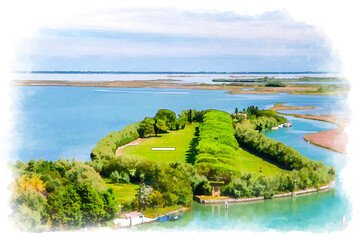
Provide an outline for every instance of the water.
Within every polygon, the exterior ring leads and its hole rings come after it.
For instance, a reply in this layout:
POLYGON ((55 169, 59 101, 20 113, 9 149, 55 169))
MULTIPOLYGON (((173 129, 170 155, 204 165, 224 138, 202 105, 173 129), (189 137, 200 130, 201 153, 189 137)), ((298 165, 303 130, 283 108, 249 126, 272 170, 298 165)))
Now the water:
MULTIPOLYGON (((179 113, 184 109, 194 108, 199 110, 211 108, 233 112, 236 106, 240 110, 250 105, 256 105, 261 109, 270 107, 277 103, 282 102, 297 106, 311 105, 321 107, 316 110, 308 110, 312 113, 331 113, 348 114, 349 110, 344 105, 346 98, 342 96, 265 95, 231 95, 219 90, 201 90, 133 88, 53 87, 32 86, 34 87, 13 87, 13 91, 17 93, 20 97, 17 103, 17 143, 18 149, 13 153, 16 159, 23 161, 41 158, 48 160, 54 160, 60 157, 76 158, 83 161, 89 159, 89 153, 99 140, 111 131, 116 131, 133 122, 142 120, 146 116, 152 117, 161 108, 167 108, 179 113)), ((208 206, 194 203, 194 210, 186 213, 183 219, 175 222, 152 223, 134 229, 138 230, 149 229, 196 230, 207 231, 217 229, 231 229, 261 231, 272 229, 279 231, 297 230, 318 232, 323 231, 336 231, 342 229, 342 215, 351 220, 351 212, 348 200, 344 195, 338 180, 335 190, 299 197, 295 199, 287 198, 254 203, 230 204, 227 211, 223 205, 208 206)), ((347 160, 345 155, 326 150, 307 143, 303 139, 304 134, 335 128, 333 124, 322 122, 288 117, 293 123, 294 127, 281 129, 264 133, 295 148, 307 157, 322 161, 329 165, 336 166, 338 177, 347 160)))

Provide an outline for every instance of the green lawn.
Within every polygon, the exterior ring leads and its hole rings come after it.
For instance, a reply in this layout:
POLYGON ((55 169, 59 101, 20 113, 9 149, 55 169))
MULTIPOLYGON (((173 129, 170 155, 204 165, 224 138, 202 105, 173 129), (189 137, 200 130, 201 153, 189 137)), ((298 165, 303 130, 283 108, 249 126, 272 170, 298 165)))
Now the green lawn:
POLYGON ((135 196, 138 191, 139 187, 139 185, 138 184, 126 183, 120 183, 116 184, 112 183, 110 179, 103 179, 107 187, 111 187, 114 191, 117 203, 118 203, 119 206, 122 203, 130 202, 135 196))
POLYGON ((240 160, 236 166, 241 169, 247 172, 259 173, 260 168, 261 166, 262 174, 263 174, 269 177, 275 175, 284 171, 284 170, 280 168, 275 165, 268 162, 259 157, 252 154, 240 148, 239 151, 239 160, 240 160))
POLYGON ((190 145, 193 139, 195 132, 195 128, 199 124, 195 123, 191 125, 187 125, 184 129, 177 131, 169 131, 169 133, 160 134, 156 137, 151 137, 143 139, 138 145, 130 146, 127 147, 122 150, 123 154, 139 156, 151 161, 162 163, 166 163, 174 161, 185 162, 192 162, 193 154, 194 154, 190 149, 190 145), (176 151, 151 151, 151 147, 157 147, 176 148, 176 151))
MULTIPOLYGON (((165 134, 161 134, 157 137, 144 138, 138 145, 130 146, 123 149, 122 154, 133 155, 145 158, 151 161, 155 161, 161 163, 166 163, 174 161, 186 162, 193 163, 193 158, 196 153, 192 151, 190 145, 195 137, 195 129, 198 124, 196 123, 191 125, 187 125, 184 129, 177 131, 171 131, 165 134), (150 151, 151 147, 175 147, 176 151, 150 151)), ((234 167, 248 172, 259 173, 260 167, 262 168, 262 174, 269 176, 273 176, 283 171, 282 169, 240 148, 239 151, 239 161, 235 163, 234 167)))

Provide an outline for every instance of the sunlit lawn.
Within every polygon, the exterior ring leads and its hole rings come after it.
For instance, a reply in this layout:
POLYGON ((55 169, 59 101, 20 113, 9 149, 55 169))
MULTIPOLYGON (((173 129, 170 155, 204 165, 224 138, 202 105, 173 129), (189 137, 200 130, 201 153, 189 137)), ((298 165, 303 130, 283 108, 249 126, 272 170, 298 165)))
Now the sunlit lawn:
POLYGON ((247 172, 259 173, 261 167, 262 172, 261 173, 267 176, 273 176, 284 171, 284 170, 280 168, 275 165, 268 162, 259 157, 252 154, 240 148, 239 151, 239 159, 240 159, 237 165, 238 167, 239 168, 247 172))
POLYGON ((166 163, 176 161, 182 162, 186 162, 191 156, 187 156, 192 154, 189 152, 190 148, 190 143, 194 137, 195 127, 199 124, 195 123, 191 125, 187 125, 184 129, 176 131, 169 131, 169 133, 160 134, 156 137, 145 138, 137 145, 125 147, 122 151, 123 154, 139 156, 151 161, 155 161, 161 163, 166 163), (175 151, 151 151, 151 147, 176 148, 175 151))
MULTIPOLYGON (((178 131, 171 131, 165 134, 161 134, 157 137, 144 138, 138 145, 130 146, 123 149, 122 153, 124 154, 142 157, 151 161, 162 163, 166 163, 176 161, 193 163, 193 158, 196 153, 191 151, 190 143, 194 137, 195 129, 198 124, 195 123, 187 126, 183 129, 178 131), (170 148, 175 147, 176 151, 151 151, 151 147, 163 147, 170 148)), ((236 168, 246 172, 259 173, 261 166, 261 173, 267 176, 273 176, 284 171, 278 167, 266 161, 261 158, 250 153, 240 148, 239 151, 239 161, 233 164, 236 168)))

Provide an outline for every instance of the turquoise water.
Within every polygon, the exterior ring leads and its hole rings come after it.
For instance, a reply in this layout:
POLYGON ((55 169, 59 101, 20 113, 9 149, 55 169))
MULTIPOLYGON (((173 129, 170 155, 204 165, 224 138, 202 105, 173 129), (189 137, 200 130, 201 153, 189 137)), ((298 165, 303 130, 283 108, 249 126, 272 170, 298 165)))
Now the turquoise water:
MULTIPOLYGON (((53 160, 62 157, 75 158, 83 161, 89 159, 89 153, 99 140, 111 131, 116 131, 133 122, 142 120, 146 115, 151 117, 161 108, 168 108, 178 113, 185 109, 193 108, 201 110, 211 108, 233 112, 236 106, 241 109, 250 105, 256 105, 260 108, 268 108, 279 102, 284 102, 291 105, 302 106, 310 105, 321 107, 317 110, 307 110, 311 113, 330 113, 349 114, 348 109, 344 104, 346 99, 342 96, 267 95, 228 95, 224 91, 204 90, 134 88, 39 87, 14 87, 13 91, 18 93, 20 97, 17 103, 17 123, 18 148, 13 154, 15 158, 24 161, 41 158, 48 160, 53 160)), ((176 222, 151 223, 134 229, 149 229, 208 230, 227 229, 262 231, 273 229, 280 231, 294 230, 311 231, 337 231, 342 229, 342 216, 346 216, 349 221, 351 217, 350 205, 338 182, 334 191, 301 196, 294 199, 289 198, 242 204, 230 204, 229 209, 225 210, 223 205, 206 206, 194 202, 194 210, 184 214, 184 218, 176 222)), ((338 175, 343 168, 347 160, 345 155, 326 150, 307 143, 303 139, 304 134, 335 128, 333 124, 323 122, 287 117, 293 121, 293 127, 264 133, 295 148, 307 157, 322 161, 329 165, 336 166, 338 175)))

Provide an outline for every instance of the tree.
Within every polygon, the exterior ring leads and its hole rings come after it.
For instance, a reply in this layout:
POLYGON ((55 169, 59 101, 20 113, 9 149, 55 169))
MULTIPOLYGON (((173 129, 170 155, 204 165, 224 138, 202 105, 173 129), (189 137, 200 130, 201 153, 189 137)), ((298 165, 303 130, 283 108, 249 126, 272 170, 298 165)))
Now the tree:
POLYGON ((47 203, 47 212, 49 216, 49 220, 51 223, 53 228, 58 228, 64 226, 66 226, 70 228, 79 227, 82 225, 82 213, 81 209, 82 205, 81 199, 77 193, 75 188, 70 185, 65 188, 64 191, 52 193, 49 197, 47 203))
POLYGON ((102 194, 101 193, 96 191, 93 187, 87 184, 83 184, 83 185, 78 186, 76 190, 78 195, 79 195, 81 201, 82 221, 82 225, 94 225, 101 222, 105 216, 106 215, 104 203, 102 194))
POLYGON ((235 110, 235 114, 239 113, 238 112, 238 108, 236 106, 235 110))
POLYGON ((84 164, 80 162, 74 162, 72 168, 68 171, 67 171, 65 175, 74 186, 78 186, 82 184, 88 184, 92 186, 98 191, 102 191, 107 189, 100 175, 90 166, 84 164))
POLYGON ((193 120, 193 115, 192 117, 193 113, 191 109, 190 109, 188 113, 188 119, 187 117, 188 121, 189 122, 191 123, 193 120))
POLYGON ((155 119, 146 117, 143 121, 140 122, 140 127, 142 131, 144 136, 150 135, 151 134, 155 134, 155 119))
POLYGON ((161 109, 156 113, 155 117, 156 121, 163 120, 168 129, 171 129, 174 124, 175 124, 176 118, 176 114, 173 112, 167 109, 161 109))
POLYGON ((155 130, 156 136, 157 136, 160 130, 164 132, 165 132, 169 129, 168 126, 167 126, 165 121, 161 119, 157 119, 156 122, 155 126, 155 130))

